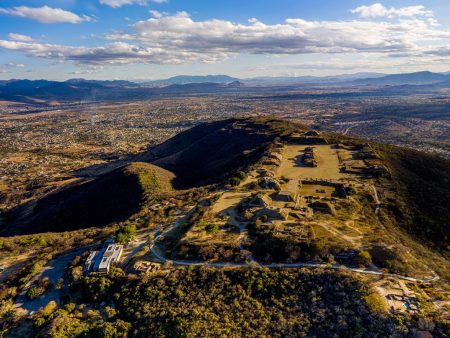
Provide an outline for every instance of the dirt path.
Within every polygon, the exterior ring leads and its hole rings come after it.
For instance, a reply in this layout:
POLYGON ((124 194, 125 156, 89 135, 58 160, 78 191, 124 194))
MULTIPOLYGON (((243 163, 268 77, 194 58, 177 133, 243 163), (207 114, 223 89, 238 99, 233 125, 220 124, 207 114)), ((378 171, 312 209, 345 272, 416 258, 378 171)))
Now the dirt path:
MULTIPOLYGON (((185 266, 203 266, 223 268, 224 267, 247 267, 251 265, 258 265, 259 267, 270 268, 316 268, 331 269, 363 274, 397 278, 411 282, 429 282, 435 280, 437 275, 435 277, 428 279, 419 279, 398 274, 384 273, 384 272, 367 269, 350 268, 342 265, 336 264, 332 265, 326 264, 305 262, 291 263, 281 263, 263 264, 259 263, 253 259, 248 263, 238 263, 216 262, 195 261, 181 260, 170 260, 160 253, 156 244, 160 238, 169 232, 175 230, 181 224, 177 221, 164 231, 156 235, 150 247, 151 252, 162 262, 167 262, 174 265, 185 266)), ((242 232, 247 231, 244 228, 242 232)))
POLYGON ((136 236, 135 240, 125 246, 122 256, 122 260, 121 265, 126 271, 128 265, 132 259, 138 252, 142 250, 145 245, 148 244, 151 231, 150 229, 143 229, 143 231, 140 231, 136 236))
POLYGON ((364 233, 356 227, 354 226, 355 222, 354 220, 349 220, 344 223, 347 227, 348 227, 362 236, 364 235, 364 233))
POLYGON ((12 272, 18 269, 24 265, 31 259, 34 257, 27 254, 23 254, 13 257, 9 257, 1 260, 0 262, 0 266, 3 270, 0 273, 0 283, 6 280, 11 272, 12 272))
POLYGON ((358 248, 362 247, 361 246, 361 240, 363 236, 352 237, 352 236, 345 235, 333 227, 329 225, 322 222, 318 224, 326 230, 331 233, 337 237, 341 238, 350 243, 353 247, 358 248))

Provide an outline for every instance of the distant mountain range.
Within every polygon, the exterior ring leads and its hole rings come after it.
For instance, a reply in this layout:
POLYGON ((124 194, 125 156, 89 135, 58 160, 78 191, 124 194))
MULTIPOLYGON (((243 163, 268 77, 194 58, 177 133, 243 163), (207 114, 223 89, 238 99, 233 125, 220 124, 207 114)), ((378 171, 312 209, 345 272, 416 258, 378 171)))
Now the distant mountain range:
POLYGON ((425 71, 421 72, 402 74, 388 75, 386 76, 373 78, 357 79, 353 81, 355 84, 378 85, 406 85, 404 84, 417 85, 432 84, 436 83, 443 82, 450 79, 450 75, 446 74, 436 73, 425 71))
POLYGON ((48 101, 56 101, 60 102, 75 101, 129 100, 134 99, 147 99, 158 96, 165 95, 177 95, 195 93, 214 93, 240 90, 243 85, 240 81, 235 81, 228 83, 211 83, 207 82, 203 83, 175 84, 158 87, 149 87, 144 84, 139 84, 126 81, 103 81, 93 80, 74 79, 62 82, 42 80, 16 80, 0 81, 0 99, 32 103, 44 103, 48 101))
POLYGON ((302 77, 264 77, 248 79, 239 79, 224 75, 194 76, 178 76, 167 79, 140 83, 121 80, 104 81, 100 80, 71 79, 63 82, 43 80, 6 80, 0 81, 0 99, 26 102, 69 101, 121 100, 138 99, 146 99, 163 95, 177 95, 197 93, 255 92, 274 91, 280 92, 311 87, 337 87, 348 88, 350 94, 354 87, 368 86, 374 90, 396 93, 410 93, 415 91, 445 88, 450 88, 450 74, 425 72, 387 75, 378 73, 362 73, 323 77, 306 76, 302 77))
POLYGON ((353 83, 357 85, 363 84, 376 85, 407 85, 405 84, 415 85, 428 84, 442 82, 448 79, 450 72, 446 73, 435 73, 427 71, 402 74, 390 74, 366 72, 353 74, 345 74, 333 76, 325 76, 321 77, 317 76, 279 77, 263 77, 247 78, 241 79, 224 75, 190 76, 182 75, 160 80, 142 82, 141 85, 158 87, 178 84, 207 83, 228 83, 238 81, 248 86, 281 86, 304 84, 332 84, 353 83))
POLYGON ((142 84, 153 86, 167 86, 177 84, 203 83, 228 83, 240 80, 239 79, 225 75, 212 75, 200 76, 178 75, 180 76, 170 77, 172 78, 151 81, 143 82, 142 84))
POLYGON ((347 74, 332 76, 326 76, 322 77, 312 76, 286 77, 259 77, 241 80, 242 81, 247 84, 282 85, 309 84, 316 84, 337 83, 341 82, 354 80, 358 79, 373 78, 377 78, 386 76, 386 74, 378 73, 357 73, 355 74, 347 74))

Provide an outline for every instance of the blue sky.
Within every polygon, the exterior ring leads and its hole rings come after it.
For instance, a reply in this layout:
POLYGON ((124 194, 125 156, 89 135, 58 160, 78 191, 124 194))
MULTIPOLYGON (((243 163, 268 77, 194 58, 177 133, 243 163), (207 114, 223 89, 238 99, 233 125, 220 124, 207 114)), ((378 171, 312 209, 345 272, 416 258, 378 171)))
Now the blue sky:
POLYGON ((0 78, 43 78, 61 80, 77 77, 101 79, 118 79, 139 80, 163 78, 181 74, 226 74, 239 77, 271 76, 331 75, 366 71, 392 73, 423 70, 450 71, 450 0, 394 1, 278 0, 48 0, 3 0, 0 4, 0 78))

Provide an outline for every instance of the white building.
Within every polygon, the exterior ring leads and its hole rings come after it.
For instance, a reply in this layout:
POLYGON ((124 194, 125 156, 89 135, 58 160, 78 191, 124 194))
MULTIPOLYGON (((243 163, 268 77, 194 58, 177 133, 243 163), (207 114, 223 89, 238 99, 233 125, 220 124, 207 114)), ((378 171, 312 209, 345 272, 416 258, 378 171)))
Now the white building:
POLYGON ((103 246, 102 250, 98 251, 94 251, 90 253, 85 263, 85 272, 92 272, 109 273, 111 265, 118 263, 121 257, 123 250, 123 245, 116 244, 108 241, 103 246))
POLYGON ((92 251, 89 255, 87 259, 86 258, 85 266, 84 270, 87 272, 91 271, 95 263, 95 259, 98 254, 98 251, 92 251))

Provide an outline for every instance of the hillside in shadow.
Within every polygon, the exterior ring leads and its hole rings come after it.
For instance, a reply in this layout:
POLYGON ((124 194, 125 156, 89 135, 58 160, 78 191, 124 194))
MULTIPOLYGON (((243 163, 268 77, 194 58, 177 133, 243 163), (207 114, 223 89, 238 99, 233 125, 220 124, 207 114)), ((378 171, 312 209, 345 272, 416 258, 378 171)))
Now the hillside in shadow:
POLYGON ((38 200, 20 206, 6 215, 6 220, 0 230, 0 236, 7 236, 45 232, 58 232, 74 230, 96 226, 103 226, 113 222, 125 220, 138 211, 142 202, 156 199, 172 189, 173 174, 163 169, 147 163, 132 163, 88 182, 74 185, 48 195, 38 200))

